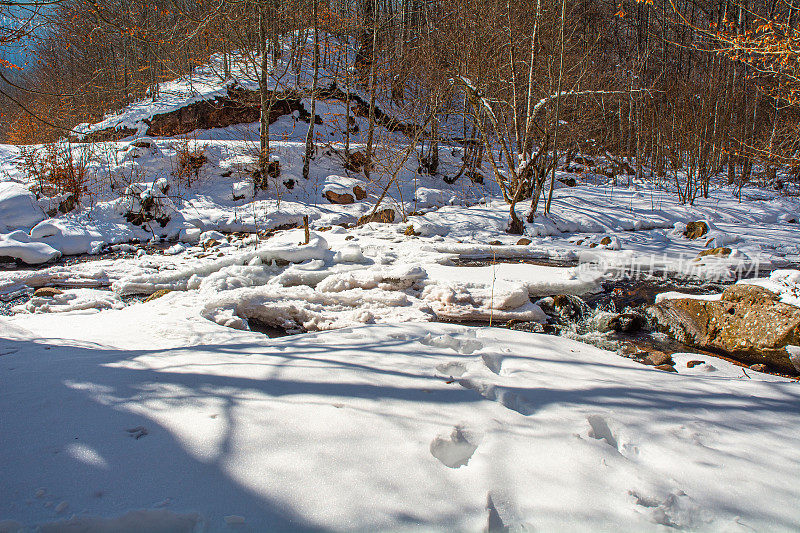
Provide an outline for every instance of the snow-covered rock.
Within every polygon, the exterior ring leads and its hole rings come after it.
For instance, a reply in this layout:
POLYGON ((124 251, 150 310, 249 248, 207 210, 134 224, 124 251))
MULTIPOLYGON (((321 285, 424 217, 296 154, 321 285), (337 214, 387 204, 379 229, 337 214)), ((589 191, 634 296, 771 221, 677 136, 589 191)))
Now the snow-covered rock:
POLYGON ((0 181, 0 234, 18 229, 29 229, 46 218, 45 212, 41 209, 35 196, 21 184, 7 181, 0 181))

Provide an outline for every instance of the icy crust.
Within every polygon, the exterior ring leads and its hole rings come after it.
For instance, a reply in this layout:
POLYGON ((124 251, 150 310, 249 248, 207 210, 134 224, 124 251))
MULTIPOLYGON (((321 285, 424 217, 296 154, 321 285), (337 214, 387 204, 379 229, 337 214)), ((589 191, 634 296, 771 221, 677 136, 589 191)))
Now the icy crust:
MULTIPOLYGON (((302 232, 288 232, 252 250, 231 253, 219 258, 208 259, 195 266, 163 273, 134 275, 115 281, 112 286, 113 290, 121 295, 132 294, 150 294, 161 289, 180 290, 198 289, 201 285, 202 280, 229 267, 241 267, 254 262, 270 264, 275 261, 300 262, 316 259, 330 259, 332 255, 324 238, 315 233, 308 245, 299 245, 296 239, 301 239, 302 232)), ((211 279, 224 279, 237 270, 243 275, 241 279, 248 279, 248 270, 233 268, 211 279)), ((256 271, 261 269, 251 269, 256 271)))
POLYGON ((84 288, 82 289, 68 289, 52 296, 34 296, 23 305, 16 306, 11 310, 17 313, 57 313, 79 311, 97 312, 110 309, 120 309, 125 306, 119 296, 113 292, 93 289, 84 288))
POLYGON ((679 356, 676 374, 660 372, 590 346, 556 337, 427 323, 378 325, 273 339, 193 319, 202 295, 189 293, 139 306, 91 315, 27 315, 0 321, 0 371, 7 376, 2 393, 4 469, 0 470, 0 517, 28 528, 94 524, 99 516, 111 530, 138 520, 173 530, 229 531, 233 526, 255 530, 482 530, 489 525, 518 530, 566 530, 662 531, 669 528, 710 531, 796 531, 799 464, 793 451, 800 447, 800 393, 796 383, 748 370, 749 378, 711 357, 690 369, 679 356))

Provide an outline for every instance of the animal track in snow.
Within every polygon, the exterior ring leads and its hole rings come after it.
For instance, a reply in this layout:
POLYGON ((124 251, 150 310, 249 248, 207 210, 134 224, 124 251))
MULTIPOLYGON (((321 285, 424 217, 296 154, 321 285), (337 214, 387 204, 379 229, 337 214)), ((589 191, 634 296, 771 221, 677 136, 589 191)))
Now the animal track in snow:
POLYGON ((605 440, 607 444, 616 449, 618 449, 618 443, 617 439, 608 425, 607 421, 601 415, 592 415, 586 418, 591 427, 588 434, 589 437, 599 440, 605 440))
MULTIPOLYGON (((455 336, 446 334, 434 337, 430 334, 418 340, 420 343, 427 346, 442 348, 449 348, 460 354, 466 355, 470 355, 476 351, 481 349, 485 346, 474 338, 474 331, 471 335, 473 338, 459 338, 455 336)), ((470 335, 468 332, 467 334, 459 335, 459 337, 464 337, 470 335)))
POLYGON ((467 465, 471 457, 477 449, 480 439, 478 435, 463 426, 455 426, 449 436, 438 436, 434 438, 430 445, 430 453, 443 464, 450 468, 457 468, 467 465))
POLYGON ((143 426, 137 426, 126 430, 129 434, 129 435, 137 440, 149 434, 148 430, 143 426))
POLYGON ((678 529, 699 527, 704 521, 700 509, 683 490, 676 490, 668 494, 663 500, 656 497, 642 495, 636 491, 631 490, 627 493, 634 498, 637 506, 643 507, 649 510, 651 519, 654 523, 678 529))
POLYGON ((536 410, 536 405, 521 395, 501 387, 470 379, 461 379, 458 383, 463 387, 477 392, 486 399, 496 402, 511 410, 515 411, 525 416, 533 414, 536 410))
POLYGON ((459 377, 466 373, 466 369, 465 365, 459 362, 448 362, 436 365, 436 371, 443 375, 454 377, 459 377))
POLYGON ((502 364, 504 357, 498 354, 482 354, 481 357, 484 364, 490 371, 494 373, 499 375, 502 368, 502 364))

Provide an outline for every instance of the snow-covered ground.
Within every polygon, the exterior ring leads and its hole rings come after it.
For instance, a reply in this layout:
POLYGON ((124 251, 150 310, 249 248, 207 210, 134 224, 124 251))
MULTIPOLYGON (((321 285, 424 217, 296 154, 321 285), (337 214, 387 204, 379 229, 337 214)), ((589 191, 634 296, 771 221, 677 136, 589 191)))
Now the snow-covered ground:
POLYGON ((1 320, 0 353, 3 469, 0 475, 0 517, 6 530, 19 526, 99 531, 146 527, 185 531, 270 530, 452 530, 511 529, 640 531, 667 528, 731 531, 796 530, 800 522, 798 478, 800 474, 800 393, 799 383, 740 369, 708 356, 691 369, 685 364, 698 356, 676 357, 678 374, 663 373, 601 350, 561 338, 503 330, 422 323, 375 325, 276 339, 225 328, 196 318, 202 295, 178 292, 144 304, 94 314, 30 315, 1 320))

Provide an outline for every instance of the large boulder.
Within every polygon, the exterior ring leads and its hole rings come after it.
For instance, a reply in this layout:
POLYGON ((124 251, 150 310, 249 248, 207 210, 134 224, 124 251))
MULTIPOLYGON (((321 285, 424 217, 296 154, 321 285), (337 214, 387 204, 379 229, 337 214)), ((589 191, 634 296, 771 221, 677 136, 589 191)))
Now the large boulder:
POLYGON ((789 357, 786 346, 800 344, 800 308, 779 301, 779 295, 759 286, 739 284, 727 288, 718 301, 684 298, 665 300, 648 308, 647 312, 655 321, 660 329, 682 343, 699 348, 723 352, 749 364, 765 364, 777 370, 793 374, 797 372, 789 357))
POLYGON ((686 228, 683 233, 686 238, 694 240, 699 238, 707 234, 709 230, 707 223, 703 221, 698 221, 694 222, 690 222, 686 224, 686 228))

